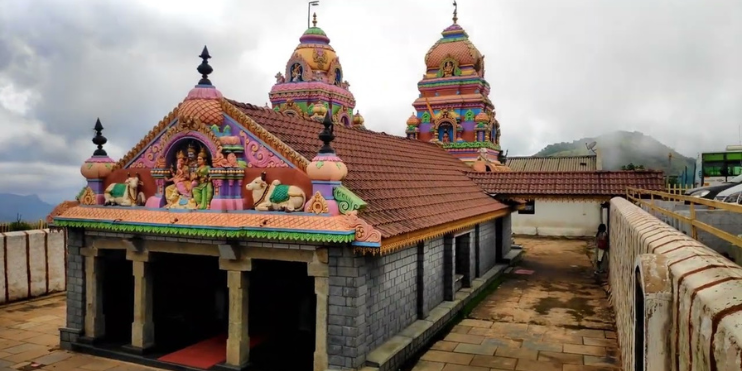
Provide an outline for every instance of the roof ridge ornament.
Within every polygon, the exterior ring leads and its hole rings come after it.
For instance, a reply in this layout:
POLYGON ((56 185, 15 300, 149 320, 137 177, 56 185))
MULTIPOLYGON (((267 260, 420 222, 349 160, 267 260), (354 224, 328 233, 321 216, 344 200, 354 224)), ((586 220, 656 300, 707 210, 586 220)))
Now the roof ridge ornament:
POLYGON ((102 131, 104 128, 101 123, 99 118, 97 118, 94 128, 96 135, 92 140, 93 143, 97 145, 97 149, 94 152, 93 156, 107 156, 107 152, 103 149, 103 145, 107 143, 107 138, 102 135, 102 131))
POLYGON ((201 55, 198 57, 202 59, 202 63, 197 67, 197 70, 202 76, 201 80, 198 83, 198 85, 204 85, 211 86, 212 84, 210 80, 208 79, 208 75, 212 73, 213 69, 208 63, 208 61, 211 57, 207 48, 207 46, 204 46, 201 55))
POLYGON ((330 106, 328 110, 322 123, 325 129, 319 134, 319 138, 324 144, 319 151, 319 154, 334 154, 335 152, 330 143, 335 139, 334 132, 334 124, 332 120, 332 116, 333 108, 332 101, 330 101, 330 106))
POLYGON ((454 0, 453 4, 454 8, 453 15, 453 23, 456 24, 457 24, 458 17, 457 16, 457 4, 456 0, 454 0))

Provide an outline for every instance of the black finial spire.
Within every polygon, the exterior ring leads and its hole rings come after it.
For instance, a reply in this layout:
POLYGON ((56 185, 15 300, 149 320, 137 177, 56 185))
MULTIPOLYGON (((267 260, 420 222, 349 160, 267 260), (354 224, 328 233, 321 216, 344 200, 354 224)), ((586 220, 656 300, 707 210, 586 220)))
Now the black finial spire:
POLYGON ((98 117, 94 127, 96 135, 92 140, 93 143, 97 145, 98 148, 94 151, 94 156, 107 156, 107 152, 103 149, 103 145, 107 143, 107 138, 104 137, 101 132, 104 129, 98 117))
POLYGON ((458 19, 457 14, 457 2, 454 0, 453 5, 454 6, 453 19, 454 24, 456 24, 458 19))
POLYGON ((211 57, 208 50, 205 45, 202 52, 199 57, 202 58, 202 63, 197 67, 197 71, 202 75, 202 77, 198 84, 201 85, 212 85, 210 80, 208 79, 208 75, 212 73, 213 69, 208 63, 208 61, 211 57))
POLYGON ((330 143, 335 139, 334 132, 334 124, 332 120, 332 113, 333 111, 332 102, 330 102, 330 106, 324 119, 322 123, 324 126, 324 130, 319 134, 319 138, 324 144, 319 151, 320 154, 334 154, 335 152, 330 143))

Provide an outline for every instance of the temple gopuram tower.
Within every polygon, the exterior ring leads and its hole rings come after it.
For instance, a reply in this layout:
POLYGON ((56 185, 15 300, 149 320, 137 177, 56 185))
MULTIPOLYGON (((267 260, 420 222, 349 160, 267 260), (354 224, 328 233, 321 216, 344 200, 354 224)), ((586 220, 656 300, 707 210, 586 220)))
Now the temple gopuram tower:
POLYGON ((332 115, 333 122, 348 127, 363 127, 363 119, 357 112, 354 116, 355 98, 348 88, 350 84, 345 80, 341 63, 327 36, 323 30, 317 26, 316 12, 313 16, 313 26, 307 29, 299 40, 300 42, 287 62, 284 73, 280 72, 276 75, 276 84, 272 87, 269 96, 273 109, 289 115, 323 120, 328 110, 332 107, 332 115))
POLYGON ((500 131, 493 103, 489 100, 490 85, 485 79, 485 68, 484 57, 469 39, 468 34, 457 22, 457 12, 455 8, 452 25, 443 30, 442 36, 430 49, 425 56, 426 72, 418 85, 420 94, 413 104, 415 111, 407 121, 406 134, 408 138, 424 141, 437 142, 453 155, 470 165, 482 157, 498 165, 500 131))

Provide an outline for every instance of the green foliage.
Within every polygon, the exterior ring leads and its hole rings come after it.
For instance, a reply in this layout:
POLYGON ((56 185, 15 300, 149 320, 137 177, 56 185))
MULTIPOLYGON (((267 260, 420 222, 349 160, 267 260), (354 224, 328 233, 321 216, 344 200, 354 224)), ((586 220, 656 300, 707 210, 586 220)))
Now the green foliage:
POLYGON ((7 230, 8 232, 21 231, 32 230, 36 228, 29 223, 24 221, 23 222, 21 215, 17 213, 17 220, 8 224, 7 230))
POLYGON ((695 160, 681 154, 651 137, 639 132, 616 131, 592 138, 583 138, 569 143, 565 142, 550 144, 536 154, 534 156, 548 156, 555 157, 588 155, 592 153, 586 148, 586 143, 597 142, 596 150, 601 150, 603 170, 626 170, 631 164, 637 170, 645 169, 660 170, 671 175, 681 175, 687 165, 688 173, 692 175, 695 160))

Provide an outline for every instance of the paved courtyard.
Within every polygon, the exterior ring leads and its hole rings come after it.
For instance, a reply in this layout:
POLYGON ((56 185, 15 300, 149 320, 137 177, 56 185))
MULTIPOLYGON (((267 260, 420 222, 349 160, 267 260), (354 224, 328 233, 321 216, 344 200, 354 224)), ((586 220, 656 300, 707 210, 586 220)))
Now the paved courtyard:
MULTIPOLYGON (((501 370, 540 371, 587 371, 616 370, 619 366, 617 343, 613 330, 613 317, 604 292, 594 281, 584 241, 517 238, 516 242, 523 245, 526 251, 525 258, 502 285, 473 311, 470 317, 459 324, 443 340, 436 343, 421 359, 413 371, 497 371, 501 370)), ((58 328, 63 325, 66 309, 63 294, 0 307, 0 371, 19 370, 88 370, 127 371, 154 370, 146 367, 64 351, 58 348, 58 328)))
POLYGON ((614 317, 605 292, 593 279, 590 260, 587 256, 587 242, 578 240, 516 238, 516 243, 523 244, 525 251, 524 258, 497 290, 488 297, 464 320, 422 356, 412 371, 494 371, 507 370, 530 371, 617 371, 620 367, 619 352, 615 333, 613 329, 614 317))
POLYGON ((131 371, 154 370, 151 368, 59 350, 59 333, 58 328, 63 326, 66 311, 66 307, 63 294, 52 296, 37 300, 23 302, 0 307, 0 371, 21 370, 52 370, 65 371, 69 370, 112 371, 131 371))

